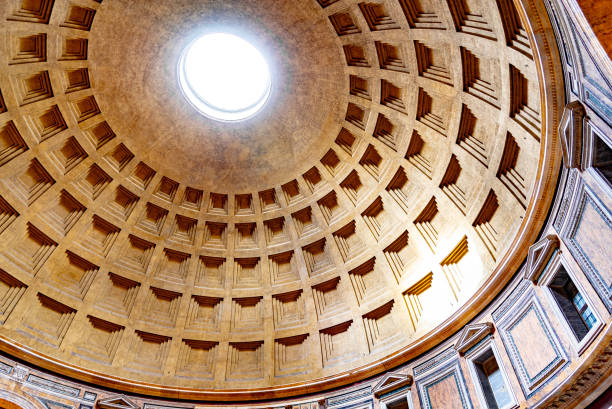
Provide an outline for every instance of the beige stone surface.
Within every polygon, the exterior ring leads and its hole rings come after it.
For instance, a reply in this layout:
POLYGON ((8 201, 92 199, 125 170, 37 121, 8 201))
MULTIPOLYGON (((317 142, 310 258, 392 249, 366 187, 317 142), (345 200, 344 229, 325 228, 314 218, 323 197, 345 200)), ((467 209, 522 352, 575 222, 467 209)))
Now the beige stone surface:
POLYGON ((329 149, 340 127, 346 105, 348 86, 337 37, 330 28, 325 14, 316 2, 216 1, 177 1, 152 5, 148 0, 124 2, 106 2, 101 5, 90 34, 90 54, 88 58, 95 83, 96 97, 102 111, 115 132, 126 137, 126 146, 148 163, 155 164, 155 170, 181 183, 214 191, 239 193, 265 189, 289 181, 291 176, 305 172, 329 149), (194 37, 204 32, 224 31, 226 27, 247 39, 263 53, 268 62, 273 80, 271 96, 263 111, 252 119, 238 123, 220 123, 202 116, 185 99, 178 87, 177 64, 181 52, 194 37))
POLYGON ((112 377, 173 387, 222 390, 285 385, 331 377, 368 365, 414 344, 461 308, 504 259, 531 203, 538 176, 544 122, 540 84, 525 28, 510 1, 477 0, 429 1, 220 1, 12 0, 0 4, 3 40, 0 44, 0 88, 6 109, 0 115, 0 268, 4 305, 0 335, 51 357, 112 377), (240 124, 219 124, 196 114, 178 91, 174 66, 184 43, 203 26, 231 23, 250 33, 274 66, 273 96, 262 113, 240 124), (409 6, 418 3, 420 15, 410 15, 409 6), (435 13, 432 26, 421 13, 435 13))

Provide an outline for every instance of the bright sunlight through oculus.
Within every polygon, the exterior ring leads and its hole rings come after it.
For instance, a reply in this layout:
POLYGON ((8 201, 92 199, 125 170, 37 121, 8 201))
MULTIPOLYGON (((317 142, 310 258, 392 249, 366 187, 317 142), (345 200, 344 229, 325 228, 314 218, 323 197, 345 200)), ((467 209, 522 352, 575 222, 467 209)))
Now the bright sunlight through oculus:
POLYGON ((237 121, 249 118, 257 113, 265 104, 270 94, 271 84, 270 74, 267 63, 259 51, 252 45, 241 38, 234 35, 222 33, 205 34, 196 39, 184 50, 179 65, 179 80, 181 88, 190 103, 203 114, 214 119, 224 121, 237 121))

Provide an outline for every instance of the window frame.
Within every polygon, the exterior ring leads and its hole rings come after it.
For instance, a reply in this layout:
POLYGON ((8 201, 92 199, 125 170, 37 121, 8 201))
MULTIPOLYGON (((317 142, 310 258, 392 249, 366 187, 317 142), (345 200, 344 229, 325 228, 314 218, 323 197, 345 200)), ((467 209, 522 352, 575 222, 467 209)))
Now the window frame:
POLYGON ((602 318, 590 296, 587 292, 584 285, 577 278, 577 276, 567 263, 560 250, 556 250, 538 281, 538 286, 543 287, 547 299, 565 330, 570 334, 568 337, 572 345, 578 356, 582 355, 600 333, 604 326, 602 318), (592 326, 585 335, 582 340, 578 340, 574 331, 564 313, 558 303, 552 290, 549 285, 559 272, 561 268, 563 268, 597 321, 592 326))
POLYGON ((608 195, 612 195, 612 185, 595 165, 597 150, 597 139, 599 139, 612 150, 612 140, 598 127, 589 120, 585 121, 583 144, 583 157, 582 169, 593 176, 597 183, 608 195))
POLYGON ((470 350, 466 352, 464 356, 466 360, 469 372, 475 387, 480 407, 485 408, 489 408, 478 374, 475 361, 484 355, 490 350, 495 359, 504 381, 506 387, 509 393, 511 402, 507 405, 498 409, 515 409, 520 407, 514 389, 512 388, 508 374, 503 363, 493 335, 490 335, 470 350))
POLYGON ((414 407, 411 396, 412 388, 410 387, 402 391, 380 399, 380 409, 388 409, 388 405, 399 401, 403 399, 407 400, 408 409, 414 409, 414 407))

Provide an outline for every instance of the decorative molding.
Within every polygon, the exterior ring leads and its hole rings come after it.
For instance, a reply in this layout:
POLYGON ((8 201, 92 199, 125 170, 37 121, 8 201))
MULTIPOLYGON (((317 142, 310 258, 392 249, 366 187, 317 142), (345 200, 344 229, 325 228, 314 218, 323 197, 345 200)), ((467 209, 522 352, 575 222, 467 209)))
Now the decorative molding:
POLYGON ((96 404, 98 409, 138 409, 139 406, 122 394, 120 395, 114 395, 104 399, 99 400, 96 404))
POLYGON ((158 403, 144 403, 143 408, 144 409, 191 409, 195 407, 193 405, 185 406, 162 405, 158 403))
POLYGON ((592 235, 593 231, 589 231, 590 239, 599 242, 597 243, 592 242, 588 245, 598 244, 594 247, 598 247, 605 250, 605 237, 612 236, 612 214, 596 197, 590 189, 581 180, 576 198, 573 202, 574 206, 568 217, 571 222, 564 228, 562 236, 568 248, 580 266, 586 276, 604 303, 609 312, 612 312, 612 277, 606 265, 599 260, 593 260, 588 254, 577 236, 581 227, 588 205, 601 219, 601 228, 606 230, 599 231, 596 235, 592 235))
POLYGON ((525 268, 523 274, 524 279, 531 281, 536 283, 555 250, 559 249, 559 240, 557 236, 552 234, 548 235, 532 245, 529 249, 525 268))
POLYGON ((19 365, 15 365, 12 376, 15 379, 20 383, 25 381, 27 376, 29 373, 29 368, 19 365))
POLYGON ((586 113, 586 109, 580 101, 576 100, 569 103, 565 106, 559 125, 558 131, 561 141, 564 164, 566 168, 578 168, 582 166, 583 162, 583 125, 586 113))
POLYGON ((95 402, 95 401, 97 398, 98 394, 93 392, 87 391, 85 391, 83 395, 83 399, 88 401, 95 402))
POLYGON ((527 399, 531 398, 536 392, 557 374, 560 369, 568 362, 568 356, 552 326, 546 319, 546 315, 533 289, 514 303, 515 307, 507 312, 502 321, 497 324, 497 328, 523 391, 527 399), (524 327, 521 329, 530 328, 531 333, 534 337, 534 343, 529 351, 521 351, 517 345, 516 338, 513 332, 530 314, 541 331, 541 338, 534 334, 534 325, 524 327), (530 373, 528 365, 534 363, 525 357, 525 353, 537 354, 539 350, 537 343, 547 341, 549 348, 554 354, 551 360, 535 374, 530 373))
POLYGON ((516 300, 523 295, 525 291, 529 288, 529 283, 526 281, 520 281, 518 286, 512 291, 492 314, 493 321, 496 322, 505 315, 508 310, 514 305, 516 305, 516 300))
POLYGON ((0 362, 0 373, 7 374, 5 375, 10 375, 13 369, 14 368, 10 365, 3 362, 0 362))
MULTIPOLYGON (((451 382, 451 385, 455 386, 457 395, 455 401, 451 403, 449 394, 450 390, 447 389, 446 393, 443 398, 448 402, 444 404, 455 409, 472 409, 473 407, 466 383, 460 366, 459 359, 455 359, 442 365, 438 365, 428 373, 417 380, 416 385, 422 409, 435 409, 440 407, 432 404, 429 392, 431 388, 435 388, 439 384, 445 382, 451 382), (450 406, 454 404, 460 402, 461 406, 450 406)), ((449 349, 456 352, 451 348, 449 349)))
MULTIPOLYGON (((52 400, 43 398, 39 396, 35 396, 36 400, 37 400, 43 405, 45 409, 73 409, 73 407, 64 403, 59 402, 52 400)), ((88 407, 91 408, 91 406, 88 407)))
POLYGON ((375 397, 379 398, 383 395, 396 390, 405 386, 410 386, 413 381, 413 376, 404 374, 397 372, 389 372, 384 375, 380 381, 373 387, 372 391, 375 397))
POLYGON ((563 196, 560 204, 556 213, 554 221, 553 226, 557 232, 561 232, 568 212, 571 206, 571 199, 573 196, 576 184, 579 178, 579 171, 570 169, 566 177, 566 181, 565 185, 563 189, 563 196))
POLYGON ((456 351, 453 347, 449 347, 432 358, 413 368, 414 376, 418 378, 418 377, 427 372, 446 361, 456 357, 457 355, 456 351))
POLYGON ((61 384, 57 382, 47 379, 38 376, 31 373, 27 378, 27 383, 51 392, 70 397, 79 397, 81 390, 77 388, 61 384))
POLYGON ((471 348, 487 336, 494 332, 494 328, 493 324, 489 322, 484 323, 468 324, 462 331, 454 347, 457 352, 461 355, 463 355, 471 348))
POLYGON ((326 408, 330 409, 335 408, 348 408, 356 402, 360 403, 365 399, 370 398, 372 394, 372 390, 370 386, 338 395, 326 399, 326 408))
POLYGON ((585 360, 579 368, 568 378, 549 393, 535 405, 531 407, 534 409, 567 409, 575 407, 577 402, 587 396, 598 386, 612 375, 612 337, 609 333, 607 337, 607 342, 602 342, 599 347, 592 351, 589 359, 585 360))

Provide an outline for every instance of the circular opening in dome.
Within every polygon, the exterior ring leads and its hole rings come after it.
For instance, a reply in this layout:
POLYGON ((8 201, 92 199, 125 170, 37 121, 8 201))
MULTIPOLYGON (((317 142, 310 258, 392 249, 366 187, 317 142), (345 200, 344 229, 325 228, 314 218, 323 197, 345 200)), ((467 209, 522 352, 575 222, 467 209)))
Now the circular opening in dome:
POLYGON ((267 101, 271 90, 271 80, 268 65, 261 53, 250 43, 235 35, 223 33, 210 33, 198 37, 187 46, 183 52, 178 66, 180 87, 189 102, 203 114, 213 119, 223 121, 239 121, 251 117, 261 110, 267 101))

